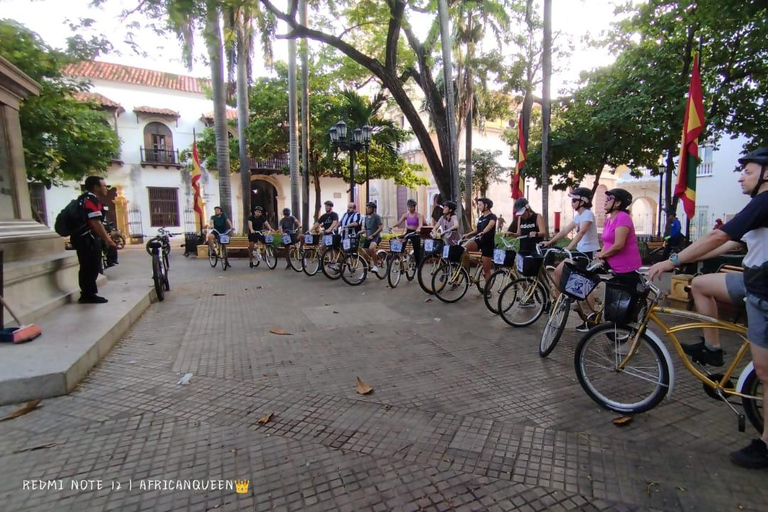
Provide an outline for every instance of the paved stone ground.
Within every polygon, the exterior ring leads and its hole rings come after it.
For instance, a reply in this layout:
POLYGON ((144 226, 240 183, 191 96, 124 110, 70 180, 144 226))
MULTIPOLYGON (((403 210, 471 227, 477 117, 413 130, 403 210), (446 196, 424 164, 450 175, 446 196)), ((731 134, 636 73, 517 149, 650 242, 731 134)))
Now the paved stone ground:
MULTIPOLYGON (((742 470, 728 463, 728 452, 745 444, 754 433, 739 434, 732 413, 703 394, 700 384, 679 368, 674 396, 621 429, 611 424, 615 414, 598 408, 581 389, 573 372, 573 350, 577 337, 571 321, 561 344, 548 359, 540 359, 536 349, 543 320, 528 329, 512 329, 489 313, 474 290, 455 306, 428 300, 413 281, 392 290, 375 278, 358 287, 284 270, 248 269, 245 260, 235 260, 229 272, 211 269, 206 261, 182 258, 177 251, 172 255, 171 290, 164 303, 155 304, 72 395, 45 401, 39 410, 0 425, 0 497, 2 510, 195 510, 559 510, 767 510, 766 473, 742 470), (140 490, 139 483, 151 479, 249 479, 247 495, 228 490, 140 490), (60 480, 64 490, 24 490, 24 480, 60 480), (72 480, 103 480, 104 490, 71 490, 72 480), (357 395, 354 384, 358 376, 375 389, 371 395, 357 395), (187 372, 195 374, 187 386, 176 383, 187 372), (256 421, 271 411, 275 414, 265 426, 256 421), (291 336, 269 334, 272 327, 289 331, 291 336), (121 481, 121 489, 111 489, 111 481, 121 481)), ((150 286, 148 260, 141 250, 127 249, 104 294, 117 299, 120 281, 143 280, 150 286)))

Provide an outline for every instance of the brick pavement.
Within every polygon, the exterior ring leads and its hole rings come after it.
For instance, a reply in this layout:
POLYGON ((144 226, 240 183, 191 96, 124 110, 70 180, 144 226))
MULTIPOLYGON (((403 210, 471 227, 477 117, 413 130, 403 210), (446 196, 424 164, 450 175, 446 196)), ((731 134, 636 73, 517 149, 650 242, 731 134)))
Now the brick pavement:
MULTIPOLYGON (((539 359, 536 348, 542 320, 530 329, 511 329, 486 311, 474 290, 456 306, 428 301, 416 283, 403 283, 394 291, 375 279, 357 287, 283 270, 249 269, 241 259, 226 274, 175 252, 171 272, 172 291, 164 303, 155 304, 73 395, 45 401, 38 411, 0 425, 0 496, 4 510, 698 510, 765 510, 768 499, 764 473, 741 470, 727 462, 727 452, 745 443, 751 435, 737 433, 731 412, 704 395, 698 382, 679 371, 674 397, 620 430, 610 423, 615 414, 599 409, 582 391, 573 372, 573 347, 578 336, 569 328, 563 342, 547 360, 539 359), (146 479, 250 479, 248 495, 226 491, 154 490, 35 491, 22 489, 24 479, 62 479, 66 488, 72 479, 139 480, 146 479), (372 395, 360 396, 354 391, 356 375, 374 387, 372 395), (187 387, 175 384, 187 371, 195 374, 187 387), (256 422, 269 411, 276 414, 266 426, 256 422), (291 337, 269 334, 271 327, 290 331, 291 337)), ((147 279, 143 256, 139 251, 124 253, 114 279, 147 279)))

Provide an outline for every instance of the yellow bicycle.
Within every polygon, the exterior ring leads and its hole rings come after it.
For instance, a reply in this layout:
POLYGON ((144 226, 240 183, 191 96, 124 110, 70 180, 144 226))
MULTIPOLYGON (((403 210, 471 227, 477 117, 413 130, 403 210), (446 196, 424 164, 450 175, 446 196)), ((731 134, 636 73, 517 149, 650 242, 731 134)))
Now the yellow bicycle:
POLYGON ((671 341, 686 370, 701 382, 707 395, 724 403, 737 415, 739 431, 745 431, 745 416, 760 433, 763 429, 763 391, 752 362, 748 362, 749 343, 746 337, 746 327, 686 310, 659 306, 663 293, 643 277, 641 286, 635 287, 607 282, 604 315, 609 322, 595 327, 583 336, 576 349, 574 360, 577 377, 583 389, 597 403, 603 407, 624 414, 638 414, 652 409, 673 392, 675 376, 672 356, 657 333, 649 328, 650 323, 656 325, 671 341), (685 354, 677 334, 690 329, 713 328, 734 333, 742 341, 734 357, 723 373, 710 373, 706 368, 693 364, 685 354), (739 412, 730 400, 731 397, 740 398, 744 413, 739 412), (669 315, 674 320, 684 320, 682 324, 666 323, 660 315, 669 315))

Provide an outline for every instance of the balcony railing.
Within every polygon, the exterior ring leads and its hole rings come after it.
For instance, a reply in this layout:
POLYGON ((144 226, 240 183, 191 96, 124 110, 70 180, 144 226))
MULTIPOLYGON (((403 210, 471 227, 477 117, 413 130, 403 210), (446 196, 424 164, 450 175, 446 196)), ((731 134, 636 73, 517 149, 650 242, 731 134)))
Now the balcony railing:
POLYGON ((289 166, 289 161, 288 154, 280 154, 268 159, 258 160, 249 157, 249 165, 251 170, 267 170, 280 171, 289 166))
POLYGON ((713 162, 701 162, 697 168, 697 174, 696 172, 697 177, 704 177, 713 175, 713 162))
POLYGON ((179 165, 179 154, 178 150, 168 149, 164 149, 144 148, 140 147, 141 159, 142 163, 166 165, 179 165))

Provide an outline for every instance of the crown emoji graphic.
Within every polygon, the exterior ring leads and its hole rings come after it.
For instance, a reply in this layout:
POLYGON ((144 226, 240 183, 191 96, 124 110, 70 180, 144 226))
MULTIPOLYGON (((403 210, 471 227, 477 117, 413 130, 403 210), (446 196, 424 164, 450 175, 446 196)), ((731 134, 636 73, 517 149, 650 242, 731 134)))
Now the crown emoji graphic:
POLYGON ((246 494, 248 493, 249 485, 250 481, 248 480, 235 480, 236 489, 236 493, 241 494, 246 494))

